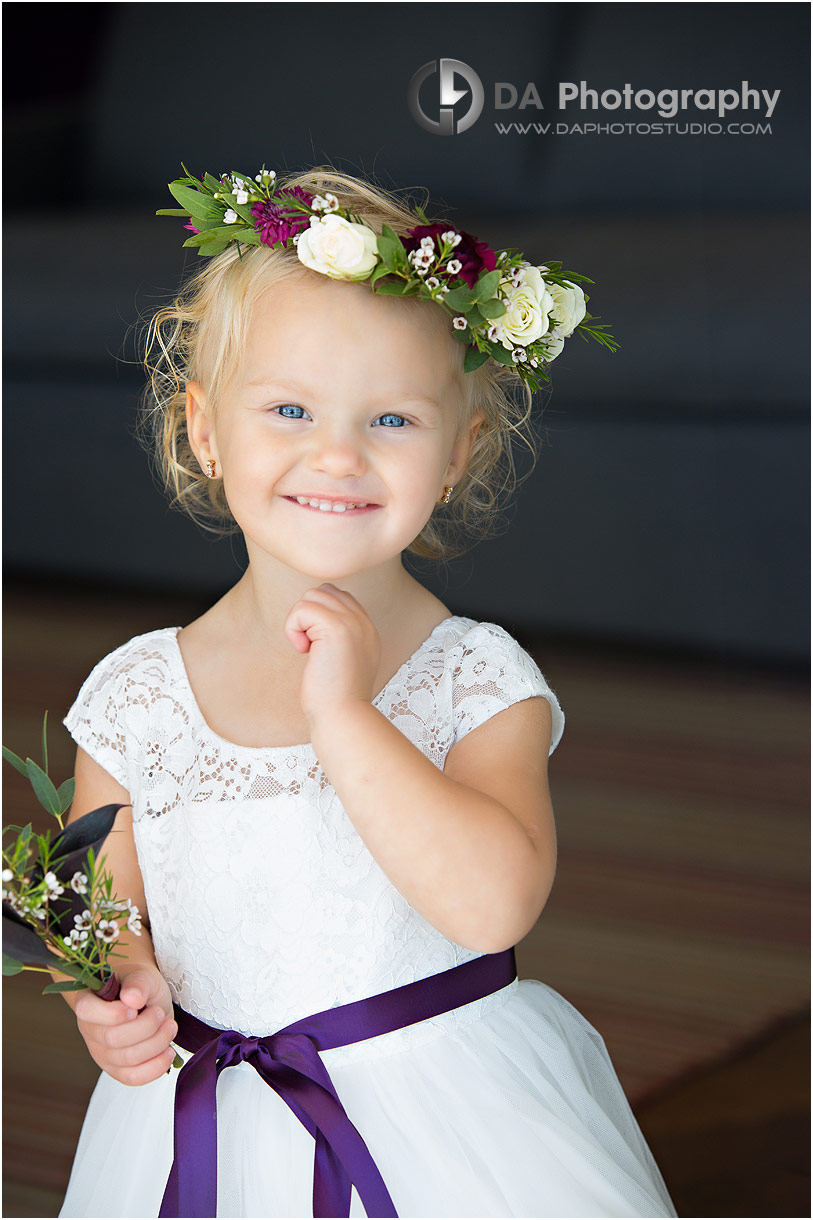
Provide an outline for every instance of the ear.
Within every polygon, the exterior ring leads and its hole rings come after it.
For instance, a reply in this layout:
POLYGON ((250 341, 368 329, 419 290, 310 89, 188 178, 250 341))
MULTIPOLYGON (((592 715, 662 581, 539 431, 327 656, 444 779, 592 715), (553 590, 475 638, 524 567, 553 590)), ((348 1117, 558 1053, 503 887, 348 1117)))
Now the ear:
POLYGON ((214 460, 219 462, 214 425, 208 412, 206 392, 198 382, 192 381, 186 384, 186 424, 191 447, 203 471, 207 460, 214 460))
POLYGON ((452 452, 444 477, 445 482, 453 484, 459 482, 465 472, 469 457, 478 432, 486 417, 482 410, 475 413, 467 426, 457 437, 452 452))

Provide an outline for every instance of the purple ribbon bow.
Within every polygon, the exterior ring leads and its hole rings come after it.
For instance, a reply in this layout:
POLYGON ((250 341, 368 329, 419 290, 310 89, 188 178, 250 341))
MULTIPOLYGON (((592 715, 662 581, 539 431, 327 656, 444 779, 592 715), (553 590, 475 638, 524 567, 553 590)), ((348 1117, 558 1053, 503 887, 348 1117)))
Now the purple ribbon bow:
POLYGON ((215 1029, 175 1006, 174 1013, 179 1029, 175 1042, 194 1053, 178 1074, 175 1098, 174 1159, 158 1216, 163 1217, 216 1217, 217 1195, 217 1135, 216 1084, 220 1072, 241 1062, 249 1062, 290 1108, 314 1138, 313 1217, 349 1217, 352 1185, 357 1189, 368 1217, 398 1217, 394 1204, 364 1140, 347 1115, 318 1052, 374 1037, 450 1011, 509 985, 517 976, 514 948, 485 955, 448 970, 353 1003, 330 1008, 296 1022, 271 1035, 256 1037, 215 1029))

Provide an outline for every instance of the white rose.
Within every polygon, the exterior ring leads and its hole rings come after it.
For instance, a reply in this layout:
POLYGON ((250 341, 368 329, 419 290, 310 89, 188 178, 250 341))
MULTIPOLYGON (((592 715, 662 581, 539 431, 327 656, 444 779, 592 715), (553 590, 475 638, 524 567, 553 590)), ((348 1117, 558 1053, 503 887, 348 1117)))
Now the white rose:
POLYGON ((310 228, 301 232, 296 249, 300 261, 310 269, 339 280, 362 280, 367 279, 379 261, 375 233, 367 226, 331 214, 312 218, 310 228))
POLYGON ((561 337, 551 338, 544 346, 546 362, 550 362, 560 354, 564 347, 565 338, 561 337))
POLYGON ((555 303, 536 267, 523 268, 522 279, 516 287, 509 278, 501 282, 502 298, 506 306, 506 313, 500 317, 499 323, 503 333, 503 345, 510 350, 514 345, 525 347, 542 337, 549 329, 549 316, 555 303))
POLYGON ((569 287, 565 287, 554 283, 548 285, 548 291, 553 298, 554 302, 553 320, 562 330, 565 337, 569 337, 584 318, 586 313, 586 306, 584 293, 581 287, 568 281, 569 287))

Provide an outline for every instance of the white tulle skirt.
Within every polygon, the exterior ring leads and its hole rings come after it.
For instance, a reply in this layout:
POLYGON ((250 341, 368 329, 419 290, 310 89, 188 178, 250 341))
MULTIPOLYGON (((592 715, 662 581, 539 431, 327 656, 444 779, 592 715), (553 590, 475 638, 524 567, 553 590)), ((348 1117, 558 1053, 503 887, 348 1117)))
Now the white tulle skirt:
MULTIPOLYGON (((427 1022, 426 1039, 399 1051, 398 1030, 359 1045, 320 1052, 347 1113, 365 1141, 401 1217, 676 1217, 666 1186, 635 1119, 599 1033, 568 1001, 544 982, 517 979, 492 997, 477 1019, 451 1033, 427 1022)), ((62 1212, 63 1217, 157 1217, 173 1156, 173 1103, 177 1071, 148 1085, 129 1089, 103 1073, 90 1100, 62 1212)), ((248 1063, 223 1071, 218 1081, 218 1217, 312 1217, 314 1140, 292 1112, 248 1063)), ((354 1187, 350 1216, 365 1217, 365 1210, 354 1187)))

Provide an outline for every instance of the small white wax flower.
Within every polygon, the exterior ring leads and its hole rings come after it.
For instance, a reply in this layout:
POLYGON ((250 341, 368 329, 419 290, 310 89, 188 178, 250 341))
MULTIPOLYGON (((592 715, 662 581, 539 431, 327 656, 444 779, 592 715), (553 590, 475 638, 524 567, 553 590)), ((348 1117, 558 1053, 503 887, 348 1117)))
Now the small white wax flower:
POLYGON ((265 176, 272 180, 275 180, 277 176, 277 172, 274 170, 265 170, 265 176))
POLYGON ((79 914, 74 916, 74 923, 79 930, 86 929, 90 929, 92 925, 92 921, 91 912, 86 908, 79 914))
POLYGON ((245 189, 241 189, 236 192, 236 202, 240 205, 245 205, 248 201, 248 194, 245 189))
POLYGON ((458 316, 453 319, 453 325, 455 329, 461 330, 466 329, 467 325, 467 319, 463 316, 458 316))
POLYGON ((139 911, 136 905, 132 905, 130 913, 127 922, 127 927, 130 932, 140 936, 142 927, 142 924, 139 911))
POLYGON ((225 224, 233 224, 238 218, 237 213, 233 209, 229 208, 225 213, 223 218, 225 224))
POLYGON ((514 348, 512 352, 512 358, 515 363, 519 363, 525 361, 527 358, 527 354, 524 348, 514 348))
POLYGON ((434 252, 435 244, 433 238, 430 236, 426 236, 421 239, 421 246, 423 249, 427 249, 434 252))
POLYGON ((96 931, 97 938, 109 943, 116 939, 119 934, 118 925, 115 921, 103 919, 99 921, 96 931))
POLYGON ((324 199, 324 210, 329 213, 338 211, 339 203, 337 197, 331 193, 326 193, 324 199))
POLYGON ((502 341, 503 335, 502 327, 497 324, 492 324, 489 328, 487 334, 488 339, 493 342, 498 342, 502 341))
POLYGON ((13 873, 11 869, 5 868, 2 872, 2 881, 9 882, 13 880, 13 873))
POLYGON ((529 360, 530 365, 535 368, 538 367, 539 361, 536 355, 532 355, 529 360))
POLYGON ((458 275, 462 268, 462 263, 457 259, 451 259, 447 265, 448 272, 452 275, 458 275))
POLYGON ((70 883, 71 889, 78 894, 87 894, 87 875, 78 870, 73 876, 70 883))
POLYGON ((428 288, 435 290, 440 287, 440 282, 438 278, 434 276, 431 276, 425 281, 428 288))
POLYGON ((262 181, 263 174, 258 174, 256 175, 255 176, 255 181, 259 183, 260 182, 262 181))
POLYGON ((57 897, 61 895, 64 891, 64 887, 61 886, 56 876, 53 872, 46 872, 44 879, 52 896, 57 897))
POLYGON ((321 196, 317 194, 313 198, 310 206, 313 211, 321 211, 325 209, 326 205, 326 200, 321 196))

